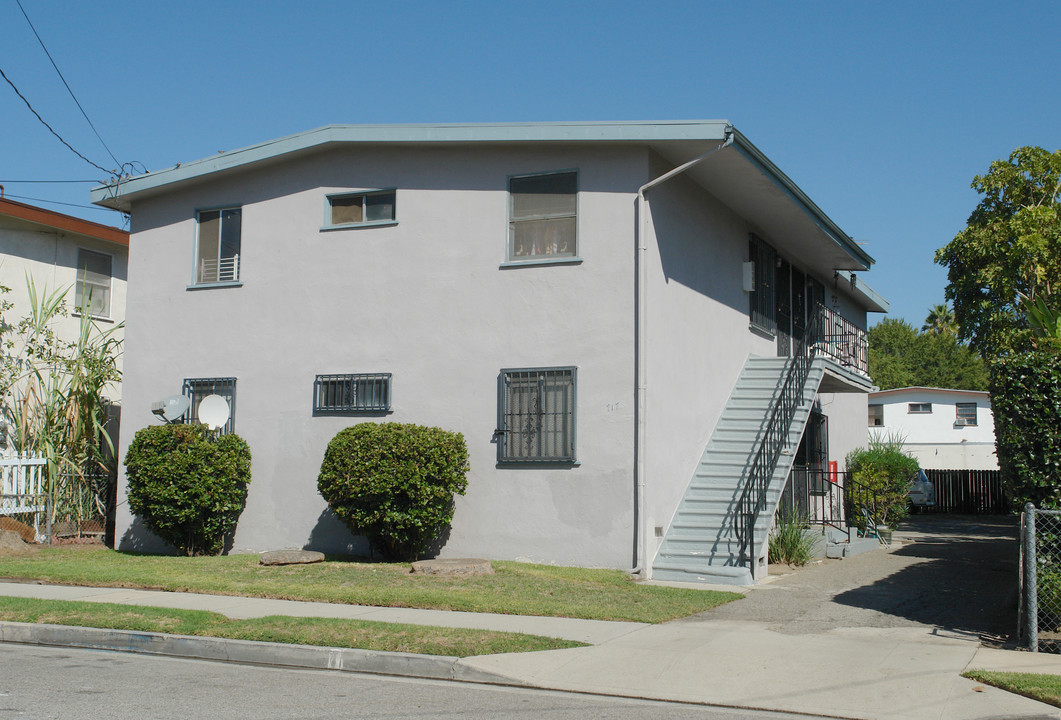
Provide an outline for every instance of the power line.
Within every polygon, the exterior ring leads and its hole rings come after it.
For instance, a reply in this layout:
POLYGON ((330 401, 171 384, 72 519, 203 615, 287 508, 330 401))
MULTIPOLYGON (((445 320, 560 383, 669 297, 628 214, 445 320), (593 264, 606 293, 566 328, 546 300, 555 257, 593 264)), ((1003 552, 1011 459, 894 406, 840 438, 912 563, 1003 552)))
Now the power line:
POLYGON ((15 184, 55 184, 78 183, 92 183, 103 184, 98 180, 26 180, 4 179, 0 179, 0 184, 4 183, 15 184))
POLYGON ((2 70, 0 68, 0 75, 12 88, 41 123, 62 143, 79 157, 94 167, 109 175, 115 174, 90 160, 75 149, 64 139, 45 121, 2 70))
POLYGON ((113 212, 111 209, 94 205, 88 205, 71 203, 24 196, 8 194, 5 193, 2 197, 37 202, 89 209, 98 210, 105 210, 113 212))
POLYGON ((99 140, 115 163, 119 166, 123 165, 116 157, 104 141, 78 100, 61 72, 27 14, 20 0, 15 0, 30 27, 54 68, 77 106, 99 140))

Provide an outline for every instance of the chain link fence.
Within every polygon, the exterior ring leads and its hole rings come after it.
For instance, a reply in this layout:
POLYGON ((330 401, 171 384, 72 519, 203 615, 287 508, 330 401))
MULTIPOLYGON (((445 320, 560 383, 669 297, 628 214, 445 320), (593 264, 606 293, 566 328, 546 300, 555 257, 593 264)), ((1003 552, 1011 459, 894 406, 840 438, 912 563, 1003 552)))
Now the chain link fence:
POLYGON ((1061 511, 1041 510, 1028 503, 1021 516, 1020 641, 1021 645, 1034 652, 1061 653, 1061 511))

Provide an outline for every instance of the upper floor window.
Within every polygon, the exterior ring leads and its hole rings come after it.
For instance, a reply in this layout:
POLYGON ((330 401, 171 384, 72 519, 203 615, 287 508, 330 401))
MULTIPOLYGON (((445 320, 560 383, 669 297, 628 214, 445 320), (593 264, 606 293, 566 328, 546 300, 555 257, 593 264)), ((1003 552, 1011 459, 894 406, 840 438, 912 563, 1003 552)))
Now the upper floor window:
POLYGON ((317 375, 314 384, 314 412, 328 414, 374 412, 385 412, 391 410, 391 373, 361 373, 359 374, 333 374, 317 375))
POLYGON ((884 425, 884 419, 883 404, 870 404, 868 407, 868 425, 871 427, 879 427, 884 425))
POLYGON ((956 425, 961 426, 977 426, 977 407, 976 403, 956 403, 956 425))
POLYGON ((503 369, 499 378, 499 423, 497 431, 498 461, 502 463, 575 462, 576 367, 555 367, 551 368, 503 369))
POLYGON ((241 214, 240 207, 198 211, 197 216, 197 233, 196 264, 194 281, 196 285, 238 282, 240 277, 241 214))
POLYGON ((925 414, 932 413, 932 403, 908 403, 908 412, 912 414, 925 414))
POLYGON ((326 209, 325 228, 333 228, 395 222, 396 218, 396 189, 377 191, 328 195, 326 209))
POLYGON ((111 281, 112 277, 112 256, 83 249, 79 249, 77 260, 77 277, 75 291, 75 304, 79 311, 97 317, 110 318, 111 281))
POLYGON ((226 434, 234 432, 236 389, 236 377, 222 377, 218 378, 206 378, 184 379, 182 394, 188 397, 190 401, 190 406, 182 421, 186 423, 199 423, 198 417, 199 407, 203 400, 210 395, 218 395, 227 401, 229 408, 229 417, 226 423, 220 428, 220 434, 226 434))
POLYGON ((514 261, 577 257, 577 216, 578 172, 568 171, 509 177, 509 232, 507 260, 514 261))

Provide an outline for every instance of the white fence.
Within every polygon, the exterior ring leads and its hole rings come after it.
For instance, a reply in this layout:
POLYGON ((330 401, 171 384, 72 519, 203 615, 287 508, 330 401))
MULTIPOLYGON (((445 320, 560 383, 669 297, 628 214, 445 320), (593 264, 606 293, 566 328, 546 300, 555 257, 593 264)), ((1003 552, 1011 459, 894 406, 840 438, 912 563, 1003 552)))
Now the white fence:
POLYGON ((27 452, 10 457, 0 457, 0 515, 34 514, 34 528, 39 542, 41 538, 39 523, 41 513, 45 512, 46 482, 45 467, 47 460, 27 452))

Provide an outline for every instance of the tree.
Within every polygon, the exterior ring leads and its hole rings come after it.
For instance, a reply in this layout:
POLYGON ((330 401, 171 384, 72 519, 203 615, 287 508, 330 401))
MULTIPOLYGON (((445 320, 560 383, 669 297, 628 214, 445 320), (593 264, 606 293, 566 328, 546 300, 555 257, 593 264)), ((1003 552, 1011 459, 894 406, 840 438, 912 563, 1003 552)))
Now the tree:
POLYGON ((953 312, 947 304, 945 303, 935 305, 931 308, 929 313, 921 330, 936 335, 946 334, 957 335, 957 326, 953 312))
POLYGON ((918 333, 906 320, 887 318, 869 330, 869 374, 881 389, 915 386, 937 387, 976 390, 986 390, 988 385, 988 372, 981 358, 968 347, 959 342, 955 334, 945 333, 935 334, 928 332, 918 333))
POLYGON ((1021 305, 1021 294, 1034 303, 1039 297, 1061 292, 1061 214, 1058 200, 1061 189, 1061 151, 1049 152, 1039 147, 1022 147, 1014 151, 1008 159, 993 162, 987 174, 975 177, 971 186, 983 196, 968 220, 967 225, 949 244, 937 251, 935 262, 948 268, 947 299, 952 301, 961 339, 966 339, 983 356, 991 358, 1011 352, 1020 352, 1029 345, 1029 333, 1021 305))

